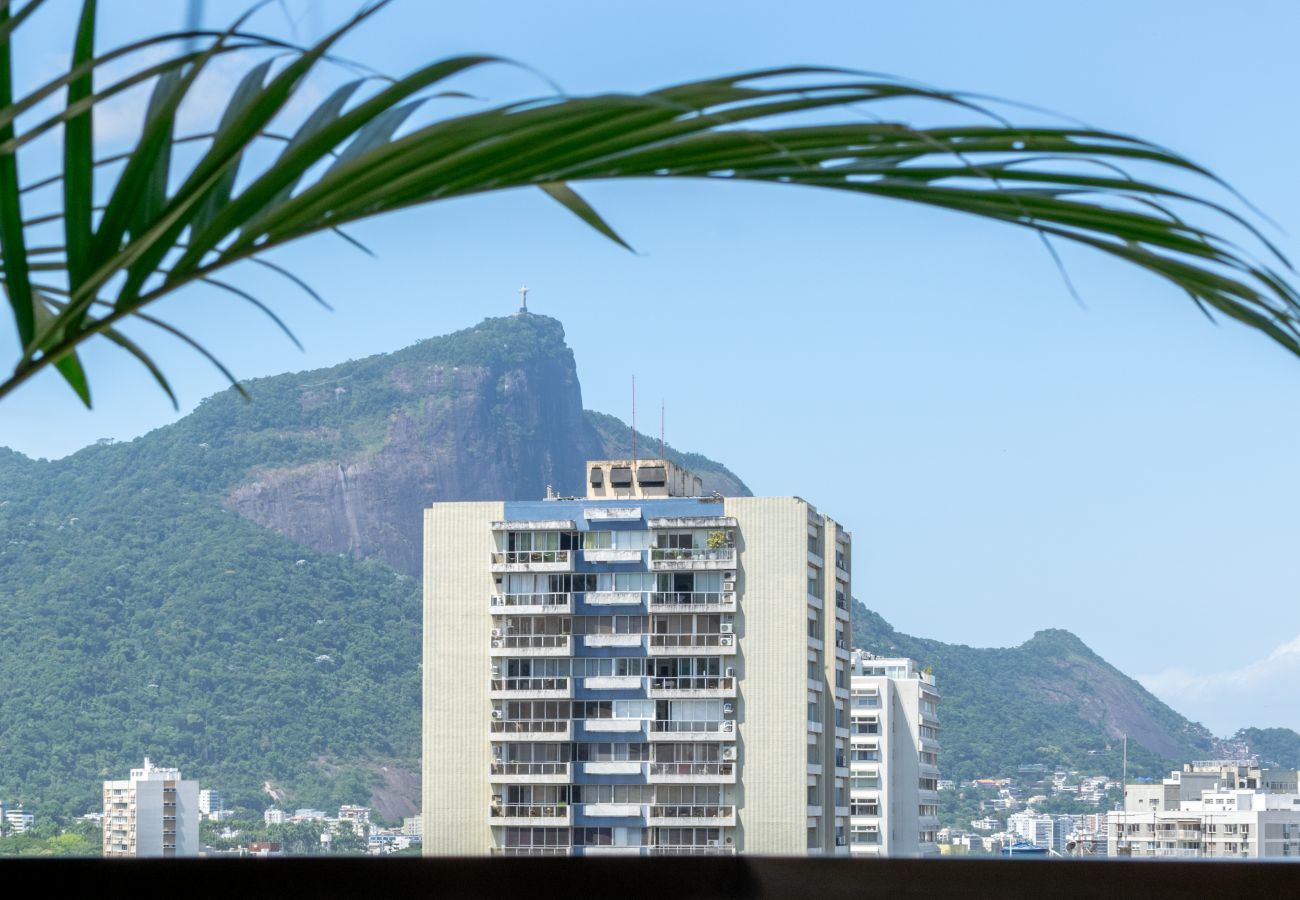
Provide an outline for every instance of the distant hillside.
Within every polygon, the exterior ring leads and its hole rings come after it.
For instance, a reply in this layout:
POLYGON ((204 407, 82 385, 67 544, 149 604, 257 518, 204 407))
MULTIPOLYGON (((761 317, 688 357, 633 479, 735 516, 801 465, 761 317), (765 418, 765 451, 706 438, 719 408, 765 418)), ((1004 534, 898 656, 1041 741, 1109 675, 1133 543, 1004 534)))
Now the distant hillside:
POLYGON ((942 696, 940 767, 946 777, 965 779, 1015 774, 1018 765, 1039 763, 1119 776, 1122 765, 1122 736, 1128 734, 1129 775, 1161 776, 1187 760, 1219 756, 1224 745, 1200 724, 1187 720, 1100 657, 1069 631, 1043 630, 1018 647, 982 649, 914 637, 895 631, 885 620, 855 600, 854 635, 856 645, 876 653, 906 655, 934 668, 942 696))
MULTIPOLYGON (((559 323, 544 316, 500 318, 393 353, 251 383, 252 404, 227 391, 209 398, 182 420, 129 443, 96 445, 55 462, 35 461, 0 447, 0 801, 21 801, 42 814, 74 815, 98 806, 102 778, 123 774, 147 753, 247 806, 265 806, 264 780, 300 806, 372 801, 385 816, 411 815, 418 801, 420 612, 420 511, 433 500, 542 497, 547 483, 568 494, 581 491, 584 458, 620 454, 630 432, 616 418, 584 412, 573 360, 559 323)), ((699 470, 710 487, 749 493, 726 468, 699 457, 668 452, 699 470)))
POLYGON ((1262 765, 1284 768, 1300 769, 1300 734, 1288 728, 1247 728, 1240 731, 1234 736, 1233 741, 1244 743, 1249 752, 1257 757, 1262 765))

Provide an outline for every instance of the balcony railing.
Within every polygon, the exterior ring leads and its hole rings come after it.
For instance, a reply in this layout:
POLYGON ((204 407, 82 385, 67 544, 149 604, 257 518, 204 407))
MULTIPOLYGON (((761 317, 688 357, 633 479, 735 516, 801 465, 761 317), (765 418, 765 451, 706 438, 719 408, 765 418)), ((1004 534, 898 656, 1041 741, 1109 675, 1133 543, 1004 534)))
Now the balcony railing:
POLYGON ((658 691, 671 692, 690 691, 695 692, 715 692, 724 693, 734 696, 736 685, 735 677, 725 676, 696 676, 692 677, 651 677, 650 682, 651 697, 658 691))
POLYGON ((570 766, 569 762, 496 762, 491 765, 491 774, 495 776, 526 776, 530 777, 545 776, 565 776, 569 774, 570 766))
POLYGON ((636 606, 645 602, 645 592, 637 591, 588 591, 581 596, 588 606, 636 606))
POLYGON ((687 548, 673 548, 653 547, 651 551, 651 562, 692 562, 705 561, 728 562, 735 560, 735 547, 729 547, 709 548, 705 547, 687 548))
POLYGON ((518 856, 568 856, 570 851, 568 847, 531 846, 527 847, 495 847, 491 849, 491 855, 518 856))
POLYGON ((649 818, 654 819, 731 819, 734 815, 735 810, 734 806, 712 805, 654 805, 649 808, 649 818))
POLYGON ((541 635, 505 635, 492 637, 491 644, 493 650, 567 650, 570 645, 570 635, 564 634, 543 634, 541 635))
POLYGON ((714 733, 729 734, 734 732, 734 722, 730 720, 650 720, 652 733, 714 733))
POLYGON ((528 818, 553 819, 569 817, 569 807, 565 804, 509 804, 490 807, 490 815, 494 818, 528 818))
POLYGON ((534 566, 544 567, 542 571, 564 570, 571 567, 573 561, 572 550, 516 551, 496 551, 491 554, 492 567, 500 571, 528 571, 534 566))
POLYGON ((663 845, 651 847, 649 851, 650 855, 655 856, 682 855, 735 855, 734 847, 723 846, 719 841, 707 844, 675 845, 663 845))
POLYGON ((652 607, 679 607, 694 610, 734 610, 736 606, 735 593, 731 591, 697 592, 679 591, 681 592, 656 592, 651 594, 650 603, 652 607))
POLYGON ((520 733, 535 734, 567 734, 570 729, 570 720, 522 719, 508 719, 504 720, 492 720, 491 725, 491 733, 498 734, 516 734, 520 733))
POLYGON ((736 763, 728 761, 720 762, 658 762, 650 764, 649 777, 674 778, 713 777, 726 778, 734 775, 736 763))
POLYGON ((515 677, 513 678, 492 678, 489 690, 494 694, 541 694, 552 697, 570 696, 570 679, 566 677, 515 677))
POLYGON ((572 610, 571 595, 567 593, 517 593, 513 594, 500 594, 491 596, 491 608, 498 612, 512 612, 525 610, 538 611, 544 614, 564 612, 572 610))
POLYGON ((734 646, 734 635, 730 633, 697 633, 693 634, 650 634, 650 646, 676 649, 687 648, 718 648, 734 646))

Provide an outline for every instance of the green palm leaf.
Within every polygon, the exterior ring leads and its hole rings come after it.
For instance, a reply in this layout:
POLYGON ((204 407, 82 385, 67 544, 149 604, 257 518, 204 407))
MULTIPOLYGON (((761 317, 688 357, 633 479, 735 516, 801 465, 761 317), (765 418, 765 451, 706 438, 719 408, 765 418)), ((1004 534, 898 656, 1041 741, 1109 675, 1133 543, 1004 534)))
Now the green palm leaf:
POLYGON ((223 32, 190 30, 94 54, 95 2, 83 4, 70 70, 23 97, 12 97, 9 46, 36 2, 9 17, 7 0, 0 0, 0 242, 4 283, 23 349, 0 397, 52 364, 89 403, 88 382, 75 354, 82 342, 101 334, 142 362, 170 397, 168 382, 147 354, 118 330, 122 321, 141 321, 182 339, 216 362, 200 341, 145 312, 148 305, 192 283, 206 283, 254 304, 287 330, 271 309, 224 273, 244 261, 264 265, 324 302, 304 281, 262 257, 271 248, 343 226, 377 214, 451 198, 521 187, 537 187, 602 235, 626 247, 618 232, 574 188, 580 183, 616 179, 682 178, 799 185, 924 204, 1030 229, 1047 240, 1068 240, 1137 266, 1182 289, 1199 307, 1244 323, 1300 355, 1300 305, 1289 264, 1259 230, 1257 213, 1164 183, 1177 176, 1194 176, 1220 188, 1213 175, 1180 155, 1133 137, 1082 127, 1020 127, 988 114, 971 98, 868 73, 795 66, 676 85, 639 95, 549 96, 431 120, 420 108, 451 78, 500 59, 475 55, 436 61, 398 80, 356 79, 337 88, 286 137, 269 133, 270 125, 343 36, 386 4, 373 3, 312 47, 298 48, 242 30, 243 19, 223 32), (177 137, 174 114, 216 55, 249 56, 247 71, 209 135, 177 137), (136 147, 118 159, 94 160, 91 114, 95 105, 150 79, 155 87, 136 147), (18 156, 33 138, 60 125, 64 126, 64 173, 20 191, 18 156), (184 37, 197 44, 101 86, 92 81, 97 66, 184 37), (896 100, 932 104, 959 120, 949 127, 920 128, 865 112, 896 100), (17 115, 66 89, 66 106, 19 132, 17 115), (61 210, 23 209, 40 187, 62 181, 61 210), (31 247, 25 230, 61 220, 64 244, 31 247), (91 208, 97 176, 119 163, 102 210, 91 208), (1234 232, 1257 244, 1254 254, 1227 239, 1234 232), (202 139, 207 149, 182 156, 177 148, 202 139), (267 163, 268 154, 248 152, 266 141, 280 144, 267 163))

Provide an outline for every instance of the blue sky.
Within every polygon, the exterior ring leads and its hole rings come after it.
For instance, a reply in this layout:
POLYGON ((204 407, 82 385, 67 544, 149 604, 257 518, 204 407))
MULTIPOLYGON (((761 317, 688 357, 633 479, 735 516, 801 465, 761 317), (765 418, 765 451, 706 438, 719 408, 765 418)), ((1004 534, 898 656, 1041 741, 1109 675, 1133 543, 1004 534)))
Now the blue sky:
MULTIPOLYGON (((905 632, 974 645, 1014 645, 1042 627, 1066 627, 1183 712, 1224 734, 1244 725, 1299 725, 1300 628, 1289 566, 1299 537, 1300 488, 1289 474, 1289 451, 1299 440, 1300 360, 1231 324, 1212 326, 1174 289, 1082 250, 1063 253, 1087 309, 1075 304, 1037 240, 1007 227, 901 204, 773 187, 633 184, 592 186, 584 192, 639 250, 634 256, 597 237, 542 196, 522 192, 458 201, 389 217, 357 229, 381 254, 373 260, 326 239, 304 243, 279 258, 323 289, 337 310, 330 314, 280 288, 276 304, 308 348, 301 355, 255 315, 201 289, 169 302, 174 319, 204 333, 233 370, 248 378, 386 351, 514 309, 521 281, 532 287, 531 306, 564 321, 589 407, 627 417, 632 373, 647 411, 666 401, 668 440, 725 461, 759 493, 803 495, 855 530, 856 594, 905 632), (654 310, 665 326, 650 334, 625 327, 627 310, 654 310)), ((391 73, 449 54, 484 50, 528 62, 572 92, 651 88, 673 81, 797 61, 871 69, 1036 104, 1178 149, 1221 174, 1278 221, 1281 247, 1300 257, 1300 187, 1294 173, 1300 6, 1285 2, 1095 2, 909 3, 706 4, 444 3, 398 0, 343 47, 349 55, 391 73)), ((0 442, 35 456, 61 456, 100 437, 131 438, 177 417, 163 397, 113 349, 99 349, 96 411, 83 413, 62 387, 48 378, 5 400, 0 442)), ((105 0, 104 42, 182 22, 181 0, 105 0)), ((55 0, 20 62, 33 79, 65 55, 72 3, 55 0)), ((189 409, 223 382, 203 361, 180 348, 155 342, 189 409)), ((500 68, 469 78, 462 87, 502 101, 546 90, 528 73, 500 68)), ((309 39, 356 7, 355 3, 285 0, 300 38, 309 39)), ((245 3, 208 0, 209 22, 223 22, 245 3)), ((261 18, 266 28, 286 31, 285 14, 273 4, 261 18)))

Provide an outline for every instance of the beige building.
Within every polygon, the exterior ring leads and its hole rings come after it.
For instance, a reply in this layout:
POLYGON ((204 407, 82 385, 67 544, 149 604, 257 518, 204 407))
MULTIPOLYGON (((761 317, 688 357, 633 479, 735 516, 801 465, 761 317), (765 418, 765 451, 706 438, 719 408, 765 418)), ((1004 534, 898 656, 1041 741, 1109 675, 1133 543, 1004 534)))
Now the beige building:
POLYGON ((142 768, 132 769, 127 780, 103 782, 103 857, 167 857, 196 856, 199 852, 199 782, 183 780, 179 769, 155 767, 146 756, 142 768))
POLYGON ((851 676, 850 825, 848 837, 851 854, 871 856, 937 856, 938 806, 938 691, 933 673, 922 671, 914 660, 903 658, 880 658, 861 650, 853 650, 851 676))
POLYGON ((611 460, 587 464, 588 497, 518 502, 436 503, 425 515, 423 792, 424 846, 427 854, 846 854, 848 817, 850 535, 802 498, 702 497, 700 480, 665 460, 611 460))

